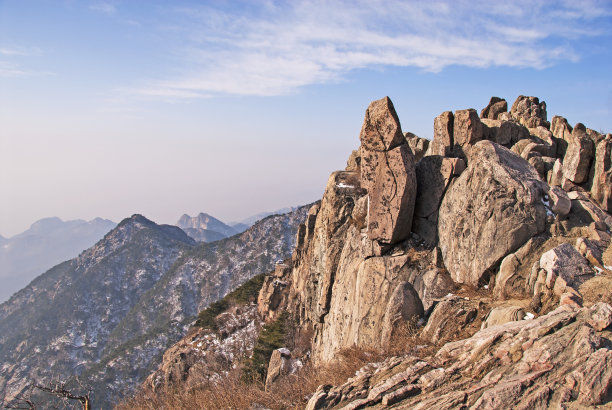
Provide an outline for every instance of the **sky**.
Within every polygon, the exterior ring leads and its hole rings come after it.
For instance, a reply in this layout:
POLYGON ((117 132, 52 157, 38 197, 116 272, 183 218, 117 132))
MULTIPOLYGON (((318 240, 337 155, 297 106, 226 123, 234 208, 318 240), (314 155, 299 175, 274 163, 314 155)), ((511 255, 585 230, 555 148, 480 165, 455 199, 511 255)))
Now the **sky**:
POLYGON ((546 101, 549 119, 558 114, 599 131, 612 132, 612 1, 432 1, 199 1, 56 1, 0 0, 0 234, 8 237, 24 230, 35 220, 53 215, 65 219, 104 217, 117 221, 138 212, 159 223, 174 223, 184 213, 206 212, 225 221, 239 220, 259 212, 308 203, 320 198, 330 172, 344 167, 351 150, 356 148, 365 110, 370 101, 388 95, 394 103, 403 129, 431 139, 434 117, 443 111, 470 108, 482 109, 493 95, 506 98, 510 106, 518 95, 534 95, 546 101))

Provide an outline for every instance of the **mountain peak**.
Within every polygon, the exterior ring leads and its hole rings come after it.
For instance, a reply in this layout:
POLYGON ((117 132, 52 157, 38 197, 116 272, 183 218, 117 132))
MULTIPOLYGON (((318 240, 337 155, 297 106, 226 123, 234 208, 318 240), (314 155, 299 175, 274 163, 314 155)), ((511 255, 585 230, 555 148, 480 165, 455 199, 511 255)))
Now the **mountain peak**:
POLYGON ((216 218, 204 212, 200 212, 197 216, 193 217, 184 213, 178 221, 176 225, 186 232, 193 238, 198 241, 208 242, 237 234, 238 233, 235 229, 216 218))

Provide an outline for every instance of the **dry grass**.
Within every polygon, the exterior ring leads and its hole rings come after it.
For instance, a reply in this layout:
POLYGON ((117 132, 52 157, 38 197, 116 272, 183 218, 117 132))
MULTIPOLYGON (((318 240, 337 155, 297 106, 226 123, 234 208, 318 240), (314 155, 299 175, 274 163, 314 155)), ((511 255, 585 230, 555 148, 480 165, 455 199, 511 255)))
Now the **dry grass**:
MULTIPOLYGON (((368 363, 379 362, 389 357, 415 353, 416 347, 424 344, 418 337, 418 328, 415 321, 409 321, 398 326, 389 347, 383 351, 374 349, 354 348, 345 349, 338 353, 338 359, 332 363, 314 368, 309 362, 294 374, 280 379, 266 391, 263 383, 255 381, 247 384, 241 376, 241 369, 235 369, 221 381, 191 388, 181 385, 156 393, 145 391, 119 404, 116 408, 121 410, 134 409, 150 410, 157 409, 247 409, 261 407, 276 409, 290 409, 303 408, 311 395, 322 384, 340 385, 355 375, 356 371, 368 363)), ((431 354, 431 348, 419 349, 420 355, 431 354)))

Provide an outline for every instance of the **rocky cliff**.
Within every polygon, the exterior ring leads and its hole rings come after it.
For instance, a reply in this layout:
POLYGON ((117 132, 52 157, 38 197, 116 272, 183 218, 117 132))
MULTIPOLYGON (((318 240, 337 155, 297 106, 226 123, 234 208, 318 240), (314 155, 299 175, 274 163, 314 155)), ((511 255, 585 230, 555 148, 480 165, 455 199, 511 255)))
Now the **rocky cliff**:
MULTIPOLYGON (((403 130, 390 98, 374 101, 368 106, 360 136, 360 147, 350 155, 346 169, 331 174, 321 202, 311 207, 298 230, 293 258, 264 279, 258 300, 259 319, 270 324, 289 314, 293 324, 287 332, 287 348, 271 354, 265 394, 302 383, 308 377, 289 362, 302 360, 312 372, 339 363, 347 350, 378 351, 384 358, 363 368, 351 379, 334 387, 326 384, 289 404, 313 408, 352 408, 396 406, 407 408, 530 408, 594 406, 610 402, 611 383, 612 263, 610 202, 612 170, 610 154, 612 134, 602 135, 578 123, 572 128, 564 118, 556 116, 549 123, 545 103, 536 97, 519 96, 508 113, 508 102, 495 96, 479 115, 474 108, 443 113, 434 119, 434 137, 431 143, 403 130), (404 345, 403 354, 396 354, 398 341, 404 345), (308 348, 294 348, 305 339, 308 348), (412 329, 408 339, 404 329, 412 329)), ((280 392, 276 400, 287 403, 280 392)))

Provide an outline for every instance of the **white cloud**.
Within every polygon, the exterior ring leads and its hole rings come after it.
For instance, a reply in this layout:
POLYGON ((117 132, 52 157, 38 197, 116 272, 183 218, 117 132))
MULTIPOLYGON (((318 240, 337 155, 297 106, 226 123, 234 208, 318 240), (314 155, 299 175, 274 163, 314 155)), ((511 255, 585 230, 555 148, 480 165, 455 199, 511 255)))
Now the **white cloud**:
POLYGON ((9 56, 17 56, 21 57, 28 56, 38 56, 42 54, 42 52, 39 48, 33 47, 19 47, 11 46, 13 47, 0 46, 0 55, 9 56))
POLYGON ((89 9, 93 11, 99 12, 110 15, 113 14, 117 11, 115 5, 111 3, 107 2, 99 2, 89 6, 89 9))
POLYGON ((150 82, 136 93, 157 97, 193 98, 218 94, 259 95, 277 95, 291 93, 303 86, 342 80, 350 70, 383 67, 415 67, 436 73, 451 65, 485 68, 495 66, 542 69, 563 61, 576 61, 579 57, 571 41, 587 36, 601 35, 601 31, 593 30, 589 22, 611 15, 610 3, 593 1, 576 3, 564 1, 554 5, 550 2, 518 1, 500 3, 456 1, 408 2, 394 0, 340 1, 305 0, 279 4, 268 2, 254 9, 251 2, 243 9, 224 10, 208 7, 178 9, 168 14, 181 23, 164 21, 165 28, 172 25, 178 48, 182 50, 181 73, 162 80, 150 82))

